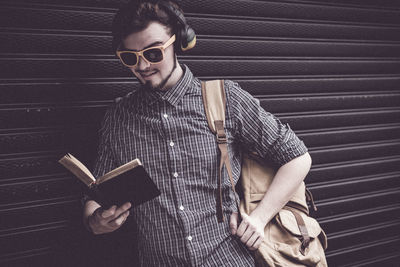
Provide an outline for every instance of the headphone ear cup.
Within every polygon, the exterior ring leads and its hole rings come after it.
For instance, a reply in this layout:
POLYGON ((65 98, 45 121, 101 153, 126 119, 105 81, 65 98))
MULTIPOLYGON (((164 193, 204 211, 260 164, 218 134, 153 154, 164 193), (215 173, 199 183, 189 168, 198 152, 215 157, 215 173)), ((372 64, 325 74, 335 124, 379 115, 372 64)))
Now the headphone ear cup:
POLYGON ((185 50, 192 49, 196 44, 196 35, 194 30, 192 29, 194 28, 188 27, 187 34, 187 46, 185 50))
POLYGON ((193 29, 187 25, 182 29, 181 39, 181 43, 180 41, 181 46, 180 50, 182 51, 186 51, 194 47, 196 43, 196 37, 195 33, 193 29))

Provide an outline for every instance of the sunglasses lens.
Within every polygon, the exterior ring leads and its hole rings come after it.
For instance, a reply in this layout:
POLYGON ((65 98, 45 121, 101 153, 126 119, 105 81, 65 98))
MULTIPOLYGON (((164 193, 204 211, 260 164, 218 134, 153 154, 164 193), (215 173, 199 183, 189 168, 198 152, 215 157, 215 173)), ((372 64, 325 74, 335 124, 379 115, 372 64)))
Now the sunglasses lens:
POLYGON ((122 53, 120 54, 121 60, 122 60, 124 64, 131 66, 132 66, 136 65, 137 61, 137 57, 136 54, 132 53, 124 52, 126 53, 122 53))
POLYGON ((143 52, 143 56, 150 62, 153 63, 157 63, 163 60, 163 55, 162 50, 158 48, 153 48, 155 49, 150 49, 143 52))

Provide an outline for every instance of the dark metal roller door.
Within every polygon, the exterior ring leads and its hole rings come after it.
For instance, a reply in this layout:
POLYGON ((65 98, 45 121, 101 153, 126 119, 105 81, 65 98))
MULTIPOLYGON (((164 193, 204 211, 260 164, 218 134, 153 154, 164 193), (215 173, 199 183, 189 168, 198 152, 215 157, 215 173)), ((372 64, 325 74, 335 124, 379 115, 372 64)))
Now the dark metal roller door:
MULTIPOLYGON (((400 5, 395 1, 386 1, 378 6, 372 1, 282 1, 203 0, 199 1, 181 1, 189 22, 199 35, 197 47, 179 58, 203 79, 222 78, 237 80, 244 89, 260 99, 263 107, 290 124, 310 149, 314 166, 306 180, 314 195, 319 210, 315 214, 329 236, 328 263, 332 266, 396 266, 400 261, 400 84, 400 5)), ((70 259, 82 254, 77 251, 91 242, 80 224, 79 183, 58 165, 57 159, 66 152, 73 152, 90 167, 96 152, 98 126, 107 105, 139 85, 128 71, 122 67, 110 51, 111 43, 110 27, 113 14, 121 1, 75 0, 39 1, 16 0, 0 2, 0 248, 0 266, 32 266, 50 264, 49 259, 68 245, 70 259)))

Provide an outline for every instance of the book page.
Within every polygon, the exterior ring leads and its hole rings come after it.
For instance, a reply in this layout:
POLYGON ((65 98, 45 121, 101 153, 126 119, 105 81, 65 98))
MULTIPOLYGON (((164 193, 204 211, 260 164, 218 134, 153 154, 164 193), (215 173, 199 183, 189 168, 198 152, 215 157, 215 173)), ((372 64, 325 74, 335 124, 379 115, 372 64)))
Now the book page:
POLYGON ((96 180, 96 184, 99 184, 104 182, 117 176, 138 166, 142 165, 139 159, 135 159, 107 173, 101 177, 97 179, 96 180))
POLYGON ((85 165, 80 162, 80 161, 70 154, 68 154, 59 160, 59 164, 60 163, 69 170, 78 178, 87 185, 90 186, 94 181, 95 183, 95 179, 91 172, 89 171, 85 165))

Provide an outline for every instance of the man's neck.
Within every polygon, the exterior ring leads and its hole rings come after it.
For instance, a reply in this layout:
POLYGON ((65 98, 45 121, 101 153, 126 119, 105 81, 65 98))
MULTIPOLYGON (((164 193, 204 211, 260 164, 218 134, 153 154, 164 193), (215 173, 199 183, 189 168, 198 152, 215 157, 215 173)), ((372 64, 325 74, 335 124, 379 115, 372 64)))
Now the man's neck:
POLYGON ((175 86, 182 77, 183 75, 183 70, 181 66, 177 60, 176 61, 176 67, 171 75, 171 76, 166 84, 162 90, 162 91, 166 91, 170 89, 175 86))

